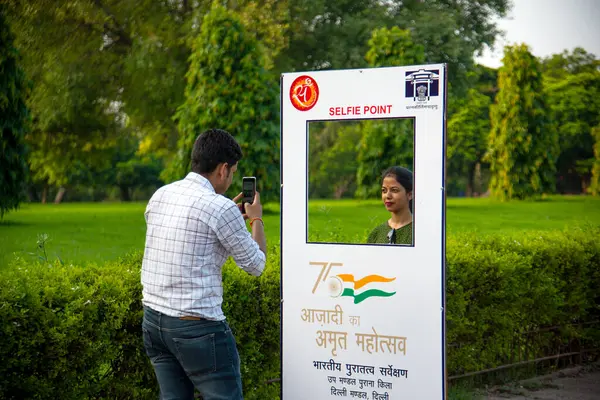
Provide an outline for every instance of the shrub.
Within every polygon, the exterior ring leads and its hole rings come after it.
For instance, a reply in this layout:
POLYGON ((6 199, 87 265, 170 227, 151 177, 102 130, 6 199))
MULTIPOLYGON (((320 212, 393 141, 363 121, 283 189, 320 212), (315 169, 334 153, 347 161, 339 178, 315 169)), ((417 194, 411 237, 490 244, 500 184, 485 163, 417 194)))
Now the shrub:
POLYGON ((86 267, 67 265, 29 264, 24 260, 18 260, 12 268, 3 271, 0 280, 0 352, 3 361, 0 365, 0 397, 6 399, 36 398, 41 399, 87 399, 106 394, 116 394, 124 388, 135 398, 149 398, 155 382, 148 363, 142 356, 139 340, 140 318, 139 255, 102 266, 91 265, 86 267))
MULTIPOLYGON (((49 265, 42 263, 31 264, 20 258, 0 276, 0 358, 0 398, 9 400, 29 398, 46 399, 157 399, 158 389, 154 373, 144 351, 141 336, 142 309, 140 275, 142 253, 136 253, 102 266, 49 265)), ((265 385, 266 380, 279 376, 279 252, 277 246, 270 246, 267 268, 260 278, 249 277, 229 260, 224 268, 224 300, 223 309, 235 334, 241 358, 241 367, 247 399, 277 398, 278 389, 276 385, 265 385)))
MULTIPOLYGON (((158 391, 154 373, 143 349, 141 334, 142 309, 140 276, 141 254, 137 253, 105 265, 80 266, 40 263, 32 264, 20 258, 0 276, 0 386, 0 399, 132 399, 156 399, 158 391)), ((510 362, 518 343, 515 334, 554 325, 564 325, 593 320, 599 318, 600 274, 600 227, 560 232, 481 237, 466 234, 449 237, 447 249, 447 314, 448 372, 450 376, 484 369, 510 362)), ((266 271, 258 278, 248 276, 228 259, 223 272, 225 294, 223 308, 238 343, 246 399, 277 399, 280 385, 266 384, 266 380, 279 377, 280 365, 280 257, 278 244, 271 244, 266 271)), ((591 341, 597 347, 600 343, 598 331, 575 325, 568 330, 560 331, 559 341, 566 342, 575 337, 591 341)), ((542 340, 524 350, 532 354, 554 344, 556 337, 542 340)))
MULTIPOLYGON (((596 320, 599 316, 600 258, 600 227, 583 229, 573 229, 563 232, 547 232, 512 235, 479 237, 473 234, 456 235, 447 242, 447 317, 448 369, 450 375, 472 372, 510 363, 518 352, 532 360, 549 349, 567 345, 571 339, 589 336, 593 331, 584 326, 576 327, 575 324, 596 320), (538 336, 535 342, 531 340, 524 344, 523 334, 552 326, 560 326, 562 330, 559 344, 555 335, 538 336)), ((598 344, 597 338, 591 338, 598 344)))

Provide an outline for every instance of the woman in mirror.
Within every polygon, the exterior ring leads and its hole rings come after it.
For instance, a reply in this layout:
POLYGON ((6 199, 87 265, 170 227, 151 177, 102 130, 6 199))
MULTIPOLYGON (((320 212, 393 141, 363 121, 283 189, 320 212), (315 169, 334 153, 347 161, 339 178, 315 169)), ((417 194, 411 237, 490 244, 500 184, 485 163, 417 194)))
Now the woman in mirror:
POLYGON ((396 244, 412 245, 413 221, 412 209, 413 189, 413 173, 404 167, 394 166, 387 169, 382 175, 382 185, 381 192, 382 200, 386 208, 390 213, 390 218, 385 222, 374 228, 368 236, 367 243, 396 244))

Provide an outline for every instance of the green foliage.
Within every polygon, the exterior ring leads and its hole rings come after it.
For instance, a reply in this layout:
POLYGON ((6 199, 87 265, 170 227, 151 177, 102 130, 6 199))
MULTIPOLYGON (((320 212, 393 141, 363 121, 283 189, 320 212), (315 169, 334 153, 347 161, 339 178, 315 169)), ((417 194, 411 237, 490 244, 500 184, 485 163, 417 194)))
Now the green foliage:
POLYGON ((333 198, 352 197, 356 188, 356 158, 358 153, 357 144, 362 136, 362 126, 360 121, 318 121, 310 123, 308 128, 309 132, 308 148, 309 155, 308 160, 309 198, 333 198))
MULTIPOLYGON (((376 121, 376 120, 362 121, 360 129, 362 133, 358 146, 356 182, 357 188, 355 194, 356 198, 371 198, 379 196, 381 184, 381 175, 385 169, 396 164, 413 170, 413 156, 414 128, 412 120, 405 119, 376 121)), ((371 66, 386 66, 418 64, 423 62, 424 58, 423 46, 414 43, 410 31, 394 27, 390 29, 382 28, 374 31, 368 43, 370 47, 366 57, 371 66)))
POLYGON ((490 188, 492 196, 505 200, 516 198, 520 199, 534 197, 554 190, 555 182, 555 164, 558 153, 558 137, 548 118, 543 89, 540 63, 529 51, 527 45, 519 45, 512 47, 506 46, 498 83, 499 91, 491 110, 491 130, 489 140, 489 152, 486 159, 490 162, 491 177, 490 188))
MULTIPOLYGON (((28 160, 34 181, 60 186, 74 183, 89 170, 110 162, 110 149, 115 146, 116 139, 125 133, 120 130, 119 109, 113 101, 118 101, 119 87, 113 83, 118 57, 114 54, 103 50, 102 30, 95 30, 90 26, 106 22, 93 9, 90 2, 49 2, 43 0, 26 5, 21 2, 8 2, 10 21, 16 32, 17 42, 23 54, 25 70, 33 82, 32 92, 28 99, 28 105, 31 110, 33 123, 26 137, 31 150, 28 160), (73 24, 72 18, 82 20, 79 24, 73 24)), ((108 44, 110 35, 106 37, 108 44)))
MULTIPOLYGON (((173 161, 164 175, 165 180, 182 179, 190 169, 191 152, 195 140, 200 133, 209 128, 222 128, 232 133, 242 148, 244 157, 239 163, 238 174, 242 176, 256 176, 262 200, 274 199, 279 194, 279 146, 277 89, 264 68, 264 57, 256 40, 248 34, 239 17, 216 4, 205 16, 200 33, 194 42, 190 68, 187 74, 186 99, 177 112, 180 134, 178 157, 173 161)), ((240 180, 235 180, 230 191, 237 194, 241 189, 240 180)))
MULTIPOLYGON (((450 240, 447 248, 448 276, 447 289, 448 368, 451 375, 490 368, 511 362, 511 344, 515 347, 518 332, 534 331, 545 326, 563 325, 561 344, 573 337, 581 337, 590 333, 584 325, 567 329, 566 325, 587 321, 595 320, 599 314, 598 300, 600 247, 595 239, 600 232, 598 227, 584 229, 569 229, 562 232, 529 233, 524 235, 491 236, 486 237, 470 234, 457 235, 450 240)), ((544 344, 550 346, 556 343, 531 343, 527 348, 520 349, 531 359, 542 356, 544 344)))
POLYGON ((363 121, 361 129, 363 134, 358 146, 357 169, 357 183, 356 198, 379 198, 381 194, 381 176, 384 170, 395 165, 401 166, 413 171, 414 149, 414 127, 412 119, 397 119, 383 121, 371 120, 363 121))
POLYGON ((224 269, 223 277, 224 289, 223 311, 226 316, 235 337, 241 360, 241 370, 245 399, 254 399, 259 400, 277 398, 280 392, 278 385, 266 385, 267 380, 279 377, 280 369, 280 265, 279 242, 269 244, 267 262, 264 273, 258 278, 252 277, 235 265, 230 258, 224 269))
POLYGON ((86 76, 84 72, 78 71, 76 64, 54 66, 37 79, 35 87, 29 100, 34 119, 34 126, 26 137, 27 141, 31 148, 29 162, 34 181, 60 186, 76 183, 85 179, 85 175, 96 169, 108 168, 115 148, 121 137, 130 133, 123 129, 122 123, 118 120, 119 114, 107 100, 111 93, 103 84, 103 79, 91 76, 86 76))
POLYGON ((121 161, 116 164, 115 183, 120 189, 122 194, 120 198, 124 201, 131 201, 131 190, 140 187, 156 187, 161 185, 162 181, 158 178, 162 169, 162 165, 157 158, 149 156, 142 157, 135 156, 125 161, 121 161))
POLYGON ((498 31, 494 18, 504 16, 510 5, 508 0, 489 0, 473 2, 440 0, 420 1, 414 0, 406 1, 396 0, 383 2, 374 0, 312 1, 314 0, 289 1, 290 24, 287 33, 289 44, 277 57, 276 70, 280 72, 331 69, 364 68, 367 64, 364 56, 369 50, 369 41, 374 30, 385 28, 389 29, 410 30, 413 42, 422 46, 425 52, 425 63, 447 63, 453 73, 449 75, 450 85, 457 94, 464 94, 466 89, 465 80, 467 72, 474 65, 473 56, 487 45, 493 45, 498 31))
MULTIPOLYGON (((95 170, 101 168, 98 158, 109 162, 113 155, 105 150, 116 145, 113 139, 134 132, 141 135, 140 149, 144 154, 165 159, 173 155, 177 147, 177 124, 172 118, 184 99, 185 75, 190 63, 190 40, 198 35, 203 16, 210 8, 211 1, 166 1, 142 0, 106 1, 73 0, 67 1, 41 0, 32 3, 10 0, 5 2, 17 39, 17 47, 23 51, 25 72, 34 83, 34 95, 30 104, 36 125, 42 126, 29 141, 35 149, 31 157, 36 180, 60 185, 79 181, 79 177, 64 176, 70 171, 82 169, 85 165, 77 161, 82 159, 95 170), (105 119, 107 110, 119 112, 107 117, 127 123, 128 130, 96 129, 88 126, 105 119), (87 126, 85 135, 75 128, 73 118, 79 126, 87 126), (49 129, 48 122, 54 122, 55 129, 49 129)), ((265 65, 272 65, 271 59, 285 46, 285 36, 280 33, 287 25, 287 3, 270 0, 242 0, 230 3, 229 7, 240 16, 256 44, 269 55, 263 59, 265 65)))
POLYGON ((382 28, 374 30, 368 43, 370 48, 366 54, 366 60, 370 66, 376 67, 383 66, 400 66, 424 63, 424 49, 422 45, 413 43, 410 30, 405 29, 401 29, 397 27, 390 28, 392 29, 382 28))
POLYGON ((102 397, 119 398, 151 398, 156 384, 139 340, 141 317, 139 274, 140 257, 136 257, 105 265, 81 267, 70 265, 29 263, 23 259, 17 260, 15 265, 0 276, 0 338, 0 351, 3 361, 0 371, 0 397, 7 399, 37 398, 42 399, 86 399, 102 397))
POLYGON ((563 192, 580 191, 584 192, 589 183, 594 156, 593 151, 594 140, 590 130, 600 122, 600 70, 595 56, 587 53, 582 49, 575 49, 572 55, 566 52, 547 59, 544 64, 545 72, 545 91, 551 118, 556 124, 559 137, 560 155, 557 161, 557 173, 559 177, 559 190, 563 192))
MULTIPOLYGON (((112 158, 120 136, 136 136, 141 156, 159 157, 162 162, 184 158, 177 138, 182 135, 181 120, 173 117, 183 102, 190 101, 185 93, 186 79, 205 17, 210 12, 212 1, 98 0, 40 1, 30 2, 7 0, 6 4, 11 25, 16 35, 16 42, 24 57, 23 68, 33 83, 33 95, 29 101, 34 123, 27 139, 33 150, 29 158, 34 185, 39 188, 51 186, 108 186, 96 172, 105 169, 112 158), (111 125, 116 118, 118 126, 111 125)), ((403 53, 419 50, 419 58, 426 62, 447 62, 453 73, 449 75, 451 104, 463 95, 467 87, 467 72, 474 66, 473 57, 476 52, 493 43, 498 32, 495 19, 504 15, 509 7, 509 0, 486 0, 477 2, 396 0, 387 2, 347 0, 339 1, 239 0, 218 2, 238 18, 247 36, 261 56, 254 61, 263 67, 272 81, 260 99, 257 114, 271 102, 276 106, 265 114, 277 114, 277 77, 282 72, 303 70, 353 68, 408 60, 418 56, 403 53), (369 51, 371 39, 375 41, 382 52, 369 51), (406 39, 415 45, 411 49, 397 46, 406 39), (395 48, 386 56, 386 46, 395 48)), ((266 177, 274 176, 278 158, 253 160, 252 147, 244 160, 253 165, 267 165, 274 171, 263 171, 266 177)), ((262 148, 275 149, 269 138, 258 142, 256 153, 263 154, 262 148)), ((229 100, 221 107, 238 108, 237 99, 229 100)), ((277 187, 274 178, 261 181, 269 187, 277 187)), ((163 177, 174 179, 175 171, 170 169, 163 177)), ((257 107, 244 102, 241 110, 257 107)), ((259 126, 256 136, 264 137, 259 126)))
MULTIPOLYGON (((21 259, 0 276, 0 356, 0 397, 7 399, 36 398, 41 399, 156 398, 157 386, 153 371, 143 349, 141 330, 142 313, 140 276, 141 254, 137 253, 100 267, 31 263, 21 259)), ((510 342, 521 332, 556 325, 565 325, 597 319, 600 314, 600 245, 597 240, 600 230, 597 226, 584 229, 570 229, 563 232, 530 232, 522 234, 485 236, 470 234, 457 235, 447 242, 447 312, 448 374, 453 375, 494 367, 510 361, 510 342)), ((224 311, 235 335, 240 354, 245 399, 278 399, 279 386, 266 384, 267 380, 280 377, 280 276, 278 244, 271 244, 265 273, 259 278, 249 276, 229 260, 224 267, 224 311)), ((591 340, 585 325, 563 330, 559 341, 564 344, 573 336, 591 340)), ((524 350, 532 358, 537 357, 544 349, 532 343, 524 350)), ((556 344, 541 342, 540 346, 556 344)), ((587 342, 594 347, 598 342, 587 342)))
POLYGON ((4 217, 5 213, 18 207, 23 198, 24 185, 27 173, 26 156, 26 148, 24 140, 29 114, 25 102, 27 90, 24 73, 19 65, 19 56, 14 45, 14 39, 5 17, 5 6, 0 3, 0 153, 0 220, 4 217))
MULTIPOLYGON (((31 263, 19 258, 8 272, 0 276, 0 347, 3 363, 0 367, 0 397, 7 400, 27 398, 52 399, 74 399, 119 398, 153 399, 157 396, 157 384, 153 370, 143 348, 141 337, 142 308, 140 275, 141 253, 136 253, 101 267, 93 265, 83 267, 70 265, 31 263)), ((260 278, 250 277, 230 261, 224 267, 224 310, 235 336, 242 361, 241 368, 244 379, 245 399, 275 398, 280 389, 275 385, 265 385, 266 380, 279 376, 279 264, 278 246, 271 245, 266 270, 260 278)))
POLYGON ((464 175, 468 176, 467 191, 469 195, 473 192, 475 169, 476 165, 481 162, 484 155, 487 150, 487 141, 490 129, 489 114, 489 109, 491 102, 490 98, 475 89, 470 89, 467 98, 450 119, 448 123, 447 163, 449 173, 454 176, 459 175, 464 175))
POLYGON ((567 75, 574 74, 598 72, 598 68, 600 64, 595 55, 587 52, 582 47, 576 47, 570 52, 565 49, 562 53, 554 54, 542 60, 543 74, 550 79, 559 79, 563 78, 567 75))
POLYGON ((595 196, 600 195, 600 124, 592 128, 592 135, 594 138, 594 160, 592 168, 592 173, 591 184, 589 188, 589 193, 595 196))

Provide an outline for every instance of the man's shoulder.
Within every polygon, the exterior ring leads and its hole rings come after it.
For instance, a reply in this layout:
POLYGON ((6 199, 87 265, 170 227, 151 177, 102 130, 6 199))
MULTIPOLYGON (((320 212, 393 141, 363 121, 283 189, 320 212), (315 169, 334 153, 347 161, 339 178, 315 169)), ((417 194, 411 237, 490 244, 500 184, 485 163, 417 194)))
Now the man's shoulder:
POLYGON ((206 188, 193 180, 183 179, 165 185, 157 189, 152 196, 149 202, 160 202, 165 199, 171 199, 185 197, 186 201, 184 202, 187 206, 197 210, 202 210, 223 213, 237 208, 236 204, 230 199, 224 196, 206 188))
POLYGON ((159 187, 155 191, 152 196, 153 197, 157 195, 159 195, 163 193, 168 192, 175 190, 178 186, 180 186, 183 181, 184 180, 178 180, 168 183, 167 183, 159 187))
POLYGON ((148 205, 149 204, 160 202, 166 195, 168 199, 169 194, 174 194, 176 191, 177 183, 180 181, 176 181, 176 182, 169 183, 162 186, 155 190, 148 201, 148 205))
POLYGON ((224 196, 219 194, 214 193, 210 196, 198 200, 202 202, 206 202, 211 208, 224 212, 232 210, 237 207, 235 203, 230 199, 224 196))

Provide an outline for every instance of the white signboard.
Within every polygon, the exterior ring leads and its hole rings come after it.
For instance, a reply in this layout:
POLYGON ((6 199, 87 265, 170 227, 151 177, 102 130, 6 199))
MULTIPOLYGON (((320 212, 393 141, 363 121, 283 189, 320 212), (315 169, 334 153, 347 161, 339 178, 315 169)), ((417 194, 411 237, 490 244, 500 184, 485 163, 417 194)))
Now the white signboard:
POLYGON ((291 400, 347 398, 368 399, 445 399, 445 326, 444 307, 445 211, 444 178, 445 152, 446 64, 282 74, 281 80, 282 244, 282 400, 291 400), (382 194, 383 164, 387 157, 413 173, 412 223, 403 232, 405 243, 369 242, 366 234, 385 224, 390 214, 382 194), (367 186, 371 187, 368 197, 371 201, 357 200, 355 195, 367 186), (335 148, 336 143, 351 143, 347 150, 335 148))

